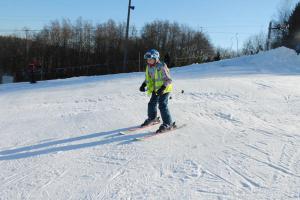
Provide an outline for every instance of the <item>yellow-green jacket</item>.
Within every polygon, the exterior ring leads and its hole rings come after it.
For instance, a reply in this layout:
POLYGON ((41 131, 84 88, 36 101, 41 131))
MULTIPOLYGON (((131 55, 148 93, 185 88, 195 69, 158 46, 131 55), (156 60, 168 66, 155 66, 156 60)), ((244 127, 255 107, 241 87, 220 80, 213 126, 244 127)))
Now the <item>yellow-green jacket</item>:
POLYGON ((162 87, 160 86, 164 85, 166 88, 163 94, 168 93, 172 91, 172 79, 171 79, 169 70, 166 64, 162 62, 159 61, 153 66, 146 65, 146 80, 145 80, 147 87, 147 94, 151 96, 152 92, 158 92, 156 91, 162 87))

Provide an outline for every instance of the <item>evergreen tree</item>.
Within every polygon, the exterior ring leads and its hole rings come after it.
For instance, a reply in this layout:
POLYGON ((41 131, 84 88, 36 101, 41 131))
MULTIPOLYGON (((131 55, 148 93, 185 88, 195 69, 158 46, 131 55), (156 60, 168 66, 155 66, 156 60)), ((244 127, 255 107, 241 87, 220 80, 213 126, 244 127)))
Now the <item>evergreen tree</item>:
POLYGON ((295 48, 299 43, 300 45, 300 1, 296 6, 294 10, 290 16, 287 23, 288 25, 288 29, 287 34, 284 34, 282 40, 283 45, 288 47, 291 48, 295 48))

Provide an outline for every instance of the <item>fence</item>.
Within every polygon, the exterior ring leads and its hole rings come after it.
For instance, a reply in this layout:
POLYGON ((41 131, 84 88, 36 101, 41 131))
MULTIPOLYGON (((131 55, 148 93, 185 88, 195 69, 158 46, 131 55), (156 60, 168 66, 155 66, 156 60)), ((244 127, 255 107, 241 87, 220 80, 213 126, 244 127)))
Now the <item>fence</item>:
MULTIPOLYGON (((43 67, 44 66, 37 68, 34 72, 34 77, 36 81, 43 80, 49 80, 54 79, 67 78, 81 76, 106 75, 107 74, 115 74, 123 72, 122 64, 111 65, 107 64, 97 64, 93 65, 71 66, 51 68, 43 67)), ((22 69, 24 70, 20 70, 14 75, 15 77, 15 81, 18 82, 29 81, 30 79, 30 75, 31 75, 27 68, 22 69)), ((143 72, 144 68, 144 67, 139 67, 136 61, 129 61, 128 64, 128 70, 125 71, 128 72, 136 72, 142 70, 143 72)))
MULTIPOLYGON (((70 66, 50 68, 43 66, 39 68, 34 72, 35 81, 46 80, 75 77, 80 76, 86 76, 101 75, 122 73, 123 71, 122 62, 113 62, 115 63, 98 64, 90 65, 74 66, 70 66)), ((170 68, 176 66, 182 66, 195 63, 207 62, 211 60, 203 60, 203 58, 197 57, 189 57, 187 58, 174 58, 170 63, 170 68)), ((145 71, 145 65, 142 61, 142 63, 138 60, 130 60, 127 64, 127 68, 126 72, 132 72, 145 71)), ((14 74, 14 78, 15 82, 21 82, 30 80, 30 73, 27 68, 24 67, 24 69, 19 71, 14 74)))

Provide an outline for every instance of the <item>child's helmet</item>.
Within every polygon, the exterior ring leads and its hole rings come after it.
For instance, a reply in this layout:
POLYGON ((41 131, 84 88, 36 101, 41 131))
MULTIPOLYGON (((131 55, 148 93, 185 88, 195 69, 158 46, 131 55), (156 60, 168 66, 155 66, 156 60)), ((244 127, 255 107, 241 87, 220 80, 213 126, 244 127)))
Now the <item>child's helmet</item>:
POLYGON ((160 56, 159 52, 155 49, 151 49, 147 51, 144 55, 144 59, 153 59, 157 60, 161 57, 160 56))

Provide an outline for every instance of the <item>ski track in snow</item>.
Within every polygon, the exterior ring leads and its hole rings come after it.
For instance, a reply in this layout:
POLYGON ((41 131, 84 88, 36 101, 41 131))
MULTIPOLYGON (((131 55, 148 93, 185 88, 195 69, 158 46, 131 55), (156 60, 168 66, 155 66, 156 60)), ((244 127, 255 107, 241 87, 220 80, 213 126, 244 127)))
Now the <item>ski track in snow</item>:
MULTIPOLYGON (((259 55, 214 63, 175 69, 173 72, 175 85, 170 104, 171 113, 178 124, 189 124, 185 128, 138 142, 132 141, 135 137, 144 135, 158 127, 152 127, 146 130, 140 130, 128 135, 119 135, 119 131, 135 126, 145 119, 148 96, 138 92, 137 86, 143 81, 143 73, 137 73, 98 77, 82 77, 71 79, 41 82, 35 85, 29 85, 22 83, 0 86, 0 102, 1 106, 0 117, 1 132, 0 151, 0 199, 201 199, 207 200, 222 199, 300 199, 300 105, 299 70, 291 71, 291 74, 279 74, 275 69, 285 66, 289 70, 293 64, 281 62, 280 56, 294 56, 287 48, 259 55), (253 73, 252 65, 265 66, 267 72, 270 62, 275 59, 271 66, 274 72, 265 74, 253 73)), ((300 65, 300 57, 294 57, 296 64, 300 65)))

